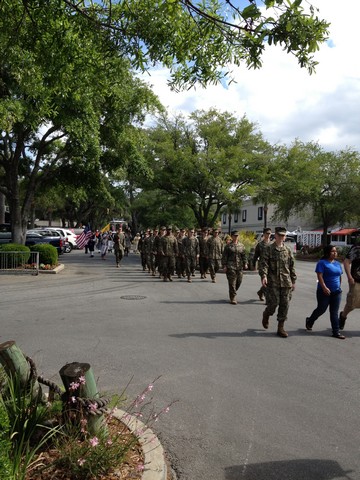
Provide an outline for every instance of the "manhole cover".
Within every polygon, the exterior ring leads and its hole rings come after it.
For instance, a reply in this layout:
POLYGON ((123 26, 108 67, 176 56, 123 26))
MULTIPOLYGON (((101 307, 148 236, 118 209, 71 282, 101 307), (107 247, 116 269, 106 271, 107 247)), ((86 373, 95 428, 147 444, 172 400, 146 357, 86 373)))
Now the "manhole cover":
POLYGON ((145 299, 146 297, 147 296, 137 295, 127 295, 119 297, 122 299, 131 300, 136 300, 145 299))

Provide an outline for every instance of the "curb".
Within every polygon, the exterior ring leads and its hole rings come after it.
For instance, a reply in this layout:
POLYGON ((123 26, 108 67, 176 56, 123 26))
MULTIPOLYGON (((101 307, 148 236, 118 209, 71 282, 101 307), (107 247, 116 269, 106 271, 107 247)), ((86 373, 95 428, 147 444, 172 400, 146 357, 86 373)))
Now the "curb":
POLYGON ((144 463, 145 469, 142 475, 142 480, 166 480, 167 476, 167 467, 165 459, 165 452, 158 438, 153 431, 137 418, 120 409, 115 409, 114 417, 120 420, 134 433, 137 431, 141 431, 142 435, 136 435, 141 445, 144 455, 144 463))
POLYGON ((64 269, 64 264, 59 264, 58 266, 51 270, 43 270, 39 269, 38 272, 42 274, 56 274, 60 272, 64 269))

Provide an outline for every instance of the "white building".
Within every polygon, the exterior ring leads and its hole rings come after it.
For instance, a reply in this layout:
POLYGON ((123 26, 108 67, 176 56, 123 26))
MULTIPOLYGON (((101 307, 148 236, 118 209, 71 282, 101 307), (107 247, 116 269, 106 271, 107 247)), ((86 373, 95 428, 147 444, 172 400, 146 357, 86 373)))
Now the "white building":
POLYGON ((287 222, 275 220, 274 218, 275 206, 270 203, 267 207, 260 204, 254 204, 252 200, 250 199, 244 201, 241 207, 237 210, 233 212, 223 212, 221 216, 221 229, 223 233, 229 233, 233 230, 246 231, 252 231, 258 234, 262 233, 264 227, 270 227, 274 232, 275 226, 283 226, 290 232, 300 232, 305 230, 308 231, 319 227, 312 219, 309 211, 304 211, 304 216, 291 216, 287 222))

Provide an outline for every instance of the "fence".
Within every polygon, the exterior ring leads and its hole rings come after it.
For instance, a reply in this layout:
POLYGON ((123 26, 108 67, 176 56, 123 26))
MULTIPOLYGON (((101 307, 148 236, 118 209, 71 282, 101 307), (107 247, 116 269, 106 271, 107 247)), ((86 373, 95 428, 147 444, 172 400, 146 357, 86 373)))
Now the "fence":
POLYGON ((34 275, 38 275, 39 271, 39 252, 34 252, 4 251, 0 251, 0 274, 4 274, 9 273, 14 274, 21 273, 28 273, 34 275))

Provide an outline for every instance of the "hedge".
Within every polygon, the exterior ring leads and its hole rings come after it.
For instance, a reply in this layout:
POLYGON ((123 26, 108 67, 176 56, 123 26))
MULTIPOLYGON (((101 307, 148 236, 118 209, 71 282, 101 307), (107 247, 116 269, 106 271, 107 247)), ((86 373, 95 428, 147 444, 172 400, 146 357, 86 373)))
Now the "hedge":
POLYGON ((39 262, 40 264, 51 265, 57 265, 58 263, 58 253, 57 249, 53 245, 47 244, 36 244, 38 245, 34 245, 30 246, 30 250, 33 252, 39 252, 39 262))

